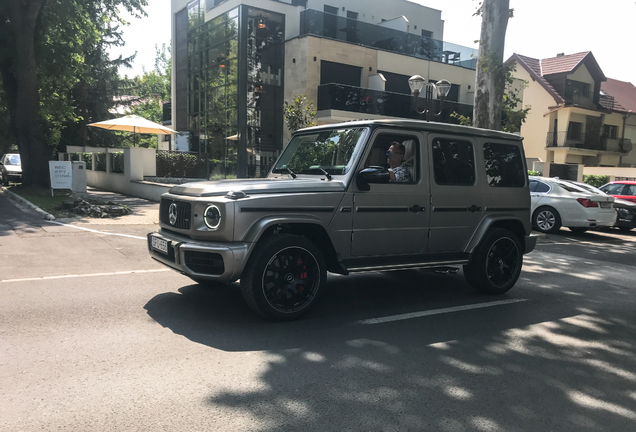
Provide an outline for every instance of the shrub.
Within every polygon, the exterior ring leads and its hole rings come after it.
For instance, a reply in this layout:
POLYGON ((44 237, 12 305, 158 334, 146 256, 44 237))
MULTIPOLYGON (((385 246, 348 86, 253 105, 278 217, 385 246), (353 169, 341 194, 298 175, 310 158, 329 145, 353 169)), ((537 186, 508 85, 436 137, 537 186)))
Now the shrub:
POLYGON ((609 182, 609 176, 605 175, 584 175, 583 178, 583 182, 595 187, 599 187, 609 182))

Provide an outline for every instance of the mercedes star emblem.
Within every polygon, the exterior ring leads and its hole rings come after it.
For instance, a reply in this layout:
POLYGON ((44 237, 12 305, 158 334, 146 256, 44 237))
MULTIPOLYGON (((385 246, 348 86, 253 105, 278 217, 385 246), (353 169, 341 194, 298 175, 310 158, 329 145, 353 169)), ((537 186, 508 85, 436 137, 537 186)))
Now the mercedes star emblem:
POLYGON ((169 209, 169 223, 174 226, 176 224, 177 220, 177 204, 174 202, 170 204, 169 209))

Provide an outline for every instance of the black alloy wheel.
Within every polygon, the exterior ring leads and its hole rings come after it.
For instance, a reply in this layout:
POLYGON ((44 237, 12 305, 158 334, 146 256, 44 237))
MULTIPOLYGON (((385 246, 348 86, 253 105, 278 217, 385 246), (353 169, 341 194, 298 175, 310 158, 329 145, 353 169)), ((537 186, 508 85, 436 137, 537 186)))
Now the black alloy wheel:
POLYGON ((499 228, 490 231, 484 238, 478 247, 470 264, 464 266, 464 275, 469 284, 478 291, 487 294, 503 294, 512 288, 520 276, 523 260, 523 253, 519 239, 514 233, 506 229, 499 228))
POLYGON ((253 252, 241 278, 241 289, 244 299, 251 308, 266 318, 277 320, 288 320, 295 319, 305 314, 313 307, 321 292, 326 280, 326 268, 323 256, 318 248, 310 241, 303 237, 286 234, 277 234, 263 240, 253 252))

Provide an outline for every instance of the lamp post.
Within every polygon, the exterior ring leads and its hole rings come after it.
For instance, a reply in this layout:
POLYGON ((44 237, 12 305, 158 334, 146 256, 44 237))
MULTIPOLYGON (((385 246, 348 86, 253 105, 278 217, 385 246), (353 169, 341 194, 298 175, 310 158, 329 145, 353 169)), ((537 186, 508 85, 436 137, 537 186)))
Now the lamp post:
POLYGON ((432 117, 440 117, 445 99, 451 88, 451 84, 448 80, 443 79, 434 84, 432 83, 427 83, 423 77, 419 75, 415 75, 408 79, 409 85, 413 95, 415 104, 415 109, 417 113, 426 115, 426 120, 430 122, 432 117), (433 112, 433 96, 435 90, 440 100, 439 112, 433 112), (420 111, 418 108, 418 102, 419 96, 424 88, 425 94, 425 98, 424 109, 420 111))

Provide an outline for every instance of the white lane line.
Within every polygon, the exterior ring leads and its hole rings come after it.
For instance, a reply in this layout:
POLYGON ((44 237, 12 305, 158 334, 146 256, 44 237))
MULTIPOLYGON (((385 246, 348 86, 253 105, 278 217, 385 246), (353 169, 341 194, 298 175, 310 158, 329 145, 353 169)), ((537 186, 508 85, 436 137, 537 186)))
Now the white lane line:
POLYGON ((82 274, 72 274, 55 276, 37 277, 30 278, 14 279, 0 280, 0 283, 22 282, 29 281, 37 281, 58 279, 88 277, 108 276, 128 274, 145 273, 151 273, 171 271, 171 269, 164 269, 136 270, 104 273, 82 274))
POLYGON ((461 306, 424 311, 410 313, 390 316, 379 318, 369 319, 358 321, 357 324, 368 325, 390 322, 441 314, 483 308, 509 304, 526 301, 529 299, 509 299, 511 300, 506 300, 490 302, 461 306))
POLYGON ((47 222, 63 226, 91 232, 106 235, 119 236, 137 239, 143 240, 147 240, 147 238, 138 236, 124 234, 118 233, 112 233, 99 231, 87 228, 75 226, 70 224, 66 224, 54 221, 49 221, 47 222))

